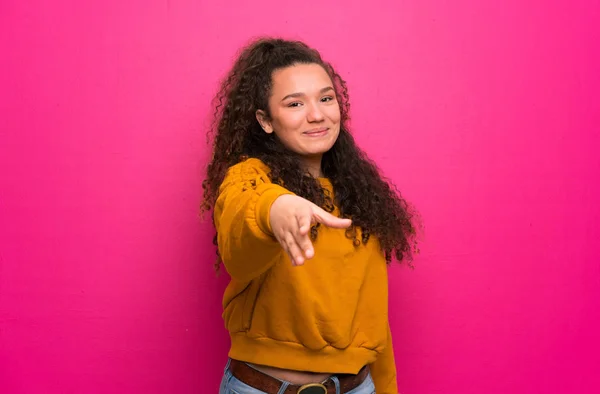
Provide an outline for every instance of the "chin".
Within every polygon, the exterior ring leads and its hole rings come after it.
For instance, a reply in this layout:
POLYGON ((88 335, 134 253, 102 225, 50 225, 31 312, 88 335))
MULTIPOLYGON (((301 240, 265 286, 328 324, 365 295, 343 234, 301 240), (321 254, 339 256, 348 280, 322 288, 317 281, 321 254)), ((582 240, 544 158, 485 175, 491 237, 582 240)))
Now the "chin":
POLYGON ((330 150, 332 146, 331 147, 319 149, 315 149, 307 150, 302 154, 305 156, 321 156, 326 153, 330 150))
POLYGON ((331 141, 324 141, 317 144, 315 144, 311 146, 306 149, 306 154, 313 155, 321 155, 327 152, 332 148, 335 143, 335 140, 331 141))

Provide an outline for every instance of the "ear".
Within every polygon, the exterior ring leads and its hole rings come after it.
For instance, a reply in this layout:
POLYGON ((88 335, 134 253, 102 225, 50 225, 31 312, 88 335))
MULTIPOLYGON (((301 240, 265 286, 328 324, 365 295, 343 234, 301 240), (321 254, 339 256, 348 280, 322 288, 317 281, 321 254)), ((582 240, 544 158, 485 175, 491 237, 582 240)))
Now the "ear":
POLYGON ((255 115, 257 120, 265 132, 269 134, 273 133, 273 128, 271 123, 265 111, 263 110, 257 110, 255 115))

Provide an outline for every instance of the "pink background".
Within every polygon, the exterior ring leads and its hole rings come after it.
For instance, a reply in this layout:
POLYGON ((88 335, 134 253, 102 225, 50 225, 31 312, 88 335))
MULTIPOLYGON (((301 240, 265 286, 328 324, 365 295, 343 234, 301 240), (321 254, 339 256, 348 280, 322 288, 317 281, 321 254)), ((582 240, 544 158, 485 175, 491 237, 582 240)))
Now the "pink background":
POLYGON ((0 393, 216 393, 229 344, 220 316, 220 301, 226 278, 213 276, 212 227, 198 218, 202 167, 208 155, 204 134, 210 118, 210 100, 235 51, 253 35, 276 34, 307 40, 337 66, 351 88, 355 137, 421 212, 425 231, 414 271, 398 266, 391 268, 391 321, 402 393, 539 393, 600 393, 600 189, 599 4, 592 1, 334 1, 328 2, 228 1, 4 1, 0 5, 1 68, 0 80, 0 393))

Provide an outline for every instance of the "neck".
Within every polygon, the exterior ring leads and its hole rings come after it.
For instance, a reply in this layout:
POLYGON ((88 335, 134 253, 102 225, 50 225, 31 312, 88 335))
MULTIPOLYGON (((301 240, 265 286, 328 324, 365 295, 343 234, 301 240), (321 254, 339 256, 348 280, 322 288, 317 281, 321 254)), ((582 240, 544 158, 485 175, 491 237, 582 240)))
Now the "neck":
POLYGON ((321 164, 322 156, 318 156, 310 157, 306 157, 302 158, 302 161, 305 168, 314 178, 318 178, 323 176, 321 168, 321 164))

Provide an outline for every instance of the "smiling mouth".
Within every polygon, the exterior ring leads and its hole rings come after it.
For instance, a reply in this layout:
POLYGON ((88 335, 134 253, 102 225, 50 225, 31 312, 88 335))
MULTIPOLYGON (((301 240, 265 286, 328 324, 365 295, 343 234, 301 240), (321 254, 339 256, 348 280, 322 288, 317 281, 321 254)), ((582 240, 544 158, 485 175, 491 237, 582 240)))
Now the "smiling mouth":
POLYGON ((330 128, 324 127, 322 128, 316 129, 304 132, 303 134, 310 136, 321 136, 325 134, 326 134, 329 129, 330 128))

